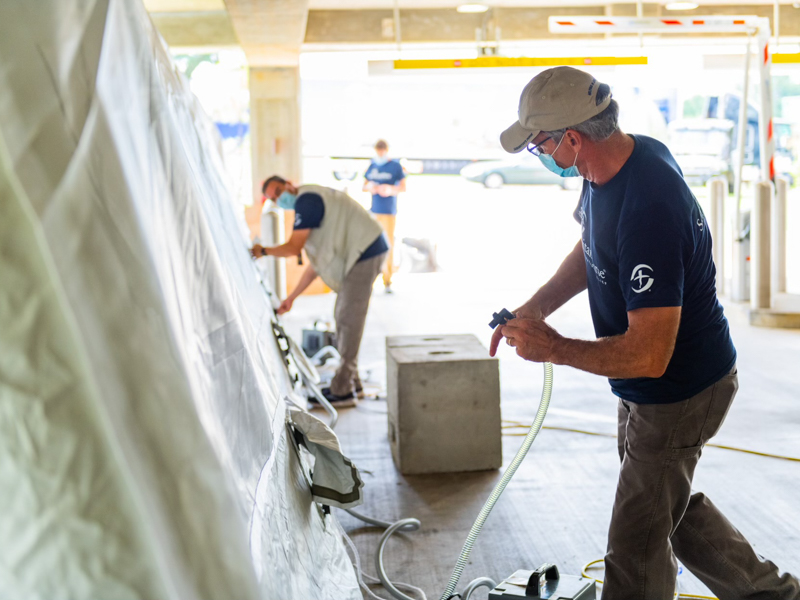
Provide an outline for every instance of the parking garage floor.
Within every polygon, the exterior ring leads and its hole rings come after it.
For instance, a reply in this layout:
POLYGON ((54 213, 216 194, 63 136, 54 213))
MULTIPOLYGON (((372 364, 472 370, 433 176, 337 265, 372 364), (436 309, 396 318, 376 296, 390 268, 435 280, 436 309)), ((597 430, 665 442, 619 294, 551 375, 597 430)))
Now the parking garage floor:
MULTIPOLYGON (((488 347, 491 314, 502 307, 515 308, 544 281, 579 234, 570 214, 575 199, 559 189, 528 189, 505 196, 487 196, 465 203, 448 226, 440 228, 440 237, 461 260, 448 262, 438 273, 399 273, 392 294, 384 294, 378 281, 372 301, 359 362, 368 387, 381 397, 341 411, 337 432, 344 449, 364 473, 365 513, 387 521, 412 516, 423 522, 420 532, 394 535, 385 554, 390 578, 420 586, 430 598, 438 598, 447 582, 470 527, 503 470, 404 477, 393 465, 387 435, 385 390, 385 339, 386 335, 473 333, 488 347), (482 202, 497 201, 490 214, 521 215, 516 219, 499 219, 487 228, 479 212, 482 202), (525 214, 525 197, 541 209, 536 217, 525 214)), ((602 434, 598 436, 544 428, 484 526, 458 588, 480 575, 500 580, 521 568, 532 569, 547 561, 557 564, 562 573, 579 574, 584 564, 603 557, 618 468, 615 434, 616 401, 605 379, 556 365, 552 401, 545 425, 602 434)), ((743 305, 725 303, 739 357, 740 391, 715 444, 800 458, 800 331, 751 328, 743 305)), ((764 556, 791 572, 800 574, 800 463, 707 446, 696 472, 695 487, 708 495, 764 556)), ((508 347, 500 345, 501 405, 503 420, 531 423, 538 405, 543 378, 541 365, 523 362, 508 347)), ((289 333, 300 341, 301 331, 316 319, 331 320, 334 294, 301 298, 283 319, 289 333)), ((548 319, 562 334, 590 339, 594 336, 584 293, 548 319)), ((365 571, 375 576, 374 554, 381 532, 340 511, 340 520, 359 550, 365 571)), ((708 595, 708 590, 688 572, 678 576, 682 592, 708 595)), ((503 435, 504 469, 515 455, 523 437, 503 435)), ((449 212, 435 205, 427 212, 440 218, 449 212)), ((485 599, 487 590, 479 590, 472 598, 485 599)))

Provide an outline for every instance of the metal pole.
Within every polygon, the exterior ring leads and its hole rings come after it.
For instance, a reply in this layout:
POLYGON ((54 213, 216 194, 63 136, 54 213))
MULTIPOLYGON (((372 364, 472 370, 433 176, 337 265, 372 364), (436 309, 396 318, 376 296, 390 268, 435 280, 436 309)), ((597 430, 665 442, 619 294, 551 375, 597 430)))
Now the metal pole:
POLYGON ((722 177, 714 177, 708 183, 709 193, 711 201, 709 224, 712 241, 712 254, 716 269, 717 274, 716 281, 717 293, 722 296, 725 292, 724 277, 724 258, 723 254, 724 242, 724 217, 725 201, 727 194, 727 188, 728 184, 726 178, 722 177))
POLYGON ((775 181, 775 193, 772 212, 772 227, 771 231, 772 239, 771 253, 772 259, 772 272, 771 277, 773 294, 786 293, 786 265, 787 261, 786 250, 786 233, 787 225, 786 221, 787 201, 789 182, 787 178, 778 176, 775 181))
POLYGON ((762 180, 774 181, 775 174, 774 169, 774 154, 775 144, 774 139, 771 88, 771 56, 769 46, 769 35, 768 22, 765 18, 765 26, 759 27, 758 38, 759 48, 758 61, 759 65, 760 109, 759 118, 760 156, 761 176, 762 180))
POLYGON ((749 290, 747 282, 747 256, 745 240, 741 236, 743 227, 741 206, 742 186, 742 178, 745 155, 745 148, 748 128, 747 117, 749 78, 749 71, 752 33, 748 30, 745 57, 743 86, 739 116, 737 148, 737 160, 735 184, 735 211, 733 227, 733 258, 732 287, 731 294, 734 301, 746 301, 749 297, 749 290))
POLYGON ((771 271, 770 259, 771 247, 770 234, 771 220, 770 216, 773 190, 773 184, 769 181, 761 181, 756 186, 754 198, 754 204, 751 216, 751 293, 750 298, 751 310, 769 309, 771 305, 771 285, 770 281, 771 271))
POLYGON ((743 86, 739 115, 737 147, 737 168, 735 182, 736 212, 735 211, 736 227, 736 234, 738 238, 741 225, 741 199, 742 177, 745 155, 745 150, 747 134, 747 114, 749 79, 749 70, 751 50, 751 35, 748 31, 745 55, 743 86))

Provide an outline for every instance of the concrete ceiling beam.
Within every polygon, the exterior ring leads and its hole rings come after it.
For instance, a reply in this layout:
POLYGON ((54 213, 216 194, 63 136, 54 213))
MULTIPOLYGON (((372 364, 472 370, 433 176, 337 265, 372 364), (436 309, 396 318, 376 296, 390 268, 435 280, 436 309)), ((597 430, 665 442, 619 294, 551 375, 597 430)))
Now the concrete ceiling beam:
POLYGON ((175 47, 208 46, 237 46, 239 41, 227 11, 222 11, 194 12, 159 12, 151 13, 151 18, 156 27, 169 45, 175 47))
MULTIPOLYGON (((222 5, 223 0, 149 0, 153 22, 171 46, 221 46, 241 44, 251 66, 297 66, 302 43, 317 44, 355 44, 396 43, 393 9, 347 9, 335 10, 309 9, 309 0, 228 0, 222 5), (206 10, 190 11, 193 2, 210 9, 218 3, 228 10, 206 10), (158 7, 168 7, 170 11, 159 11, 158 7)), ((460 14, 453 8, 409 8, 400 10, 402 42, 412 43, 429 42, 438 43, 475 41, 476 29, 481 29, 487 18, 492 20, 491 32, 496 27, 500 29, 500 42, 570 37, 560 34, 550 34, 546 22, 550 15, 579 16, 603 15, 636 16, 636 2, 587 6, 562 6, 496 7, 487 14, 460 14)), ((713 15, 752 15, 773 18, 773 4, 744 4, 706 5, 694 11, 666 12, 660 3, 647 2, 643 4, 644 17, 694 14, 713 15)), ((781 33, 785 36, 800 32, 800 10, 783 3, 780 7, 781 33)))
POLYGON ((264 66, 296 66, 299 61, 300 48, 305 38, 308 13, 308 0, 225 0, 235 31, 251 67, 264 66))
MULTIPOLYGON (((392 11, 372 9, 358 10, 312 10, 308 14, 305 42, 310 44, 395 43, 392 25, 392 11)), ((550 15, 577 16, 607 15, 622 16, 636 16, 636 3, 613 3, 601 6, 572 6, 496 7, 492 16, 501 32, 501 41, 563 38, 574 37, 549 33, 547 20, 550 15)), ((402 42, 464 42, 475 41, 475 31, 482 26, 485 15, 461 14, 452 9, 414 9, 400 9, 402 42)), ((709 15, 752 15, 773 18, 773 6, 765 4, 727 5, 704 6, 694 11, 667 12, 658 3, 644 3, 643 17, 696 14, 709 15)), ((800 10, 790 5, 780 5, 781 33, 800 32, 800 10)), ((589 36, 581 33, 580 38, 602 37, 602 35, 589 36)))

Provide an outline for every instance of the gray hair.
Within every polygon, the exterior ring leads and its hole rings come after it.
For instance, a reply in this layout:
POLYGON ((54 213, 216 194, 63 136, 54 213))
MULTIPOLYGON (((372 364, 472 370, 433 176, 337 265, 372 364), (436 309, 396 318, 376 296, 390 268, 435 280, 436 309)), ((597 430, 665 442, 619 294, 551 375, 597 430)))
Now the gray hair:
MULTIPOLYGON (((618 128, 619 104, 612 98, 609 104, 602 112, 587 120, 574 126, 551 131, 543 132, 552 137, 558 143, 563 137, 568 128, 584 135, 589 139, 593 141, 602 141, 608 139, 618 128)), ((595 101, 599 104, 605 100, 611 93, 610 88, 607 84, 600 84, 598 90, 595 101)))

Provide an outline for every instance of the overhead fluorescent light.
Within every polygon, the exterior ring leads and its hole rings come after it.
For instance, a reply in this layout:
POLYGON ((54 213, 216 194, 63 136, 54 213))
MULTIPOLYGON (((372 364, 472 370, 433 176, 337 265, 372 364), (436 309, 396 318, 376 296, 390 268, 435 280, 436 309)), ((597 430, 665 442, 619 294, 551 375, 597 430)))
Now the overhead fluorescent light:
POLYGON ((670 2, 665 5, 666 10, 675 10, 673 11, 682 10, 692 10, 698 8, 699 4, 695 2, 683 1, 678 1, 674 2, 670 2))
POLYGON ((462 13, 482 13, 488 11, 489 7, 483 4, 462 4, 457 7, 457 12, 462 13))

